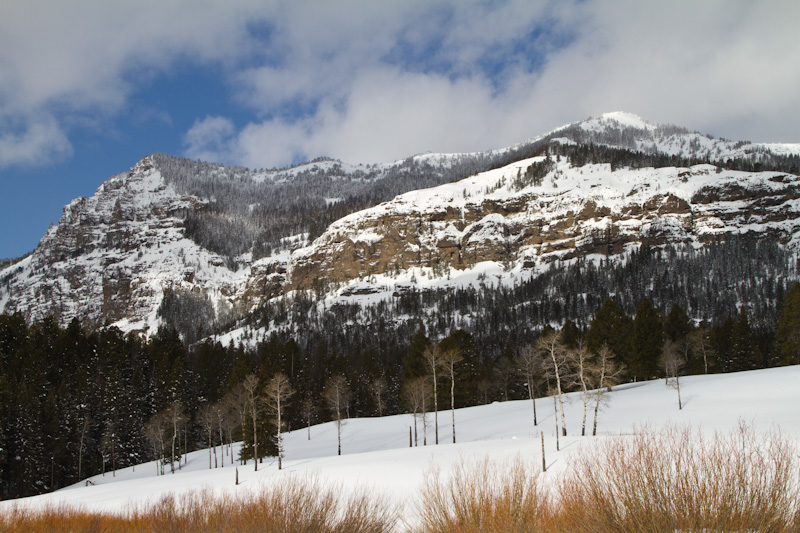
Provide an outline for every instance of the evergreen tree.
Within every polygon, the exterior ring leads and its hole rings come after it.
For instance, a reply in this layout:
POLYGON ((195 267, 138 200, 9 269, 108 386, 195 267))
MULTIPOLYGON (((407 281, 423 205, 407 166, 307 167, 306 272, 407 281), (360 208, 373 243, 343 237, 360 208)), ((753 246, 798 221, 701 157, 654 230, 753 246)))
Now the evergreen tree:
POLYGON ((627 316, 622 308, 611 298, 607 298, 598 310, 591 322, 586 337, 587 348, 594 353, 598 352, 605 344, 623 364, 629 365, 631 358, 631 342, 633 330, 633 321, 627 316))
POLYGON ((637 309, 636 315, 633 322, 633 340, 632 353, 628 364, 631 374, 637 379, 649 379, 659 374, 658 363, 661 356, 663 344, 663 329, 661 316, 648 299, 644 298, 637 309))
POLYGON ((744 307, 742 307, 732 329, 730 351, 728 357, 728 366, 722 371, 732 372, 755 369, 761 367, 761 356, 755 341, 754 335, 750 326, 748 317, 744 307))
POLYGON ((783 309, 780 315, 775 336, 775 349, 777 362, 782 365, 791 365, 800 364, 800 282, 794 282, 785 295, 783 301, 783 309))
POLYGON ((404 384, 414 378, 427 375, 426 363, 424 356, 425 350, 430 346, 430 342, 426 335, 424 329, 419 329, 412 338, 407 350, 407 354, 403 361, 403 367, 401 376, 401 380, 404 384))
POLYGON ((693 329, 691 321, 682 307, 676 303, 672 305, 670 311, 664 319, 664 334, 666 338, 672 341, 678 341, 690 333, 693 329))

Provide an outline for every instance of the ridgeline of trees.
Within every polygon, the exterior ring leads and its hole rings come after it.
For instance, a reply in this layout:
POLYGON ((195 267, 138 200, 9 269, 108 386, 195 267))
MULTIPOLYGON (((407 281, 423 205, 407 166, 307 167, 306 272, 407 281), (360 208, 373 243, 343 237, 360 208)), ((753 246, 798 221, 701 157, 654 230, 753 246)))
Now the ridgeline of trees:
POLYGON ((294 338, 275 335, 249 349, 208 340, 187 347, 174 330, 163 330, 147 341, 112 328, 89 333, 76 321, 61 329, 52 318, 28 325, 20 315, 0 315, 0 471, 2 498, 26 496, 51 491, 95 474, 114 475, 114 470, 157 458, 161 475, 180 468, 185 452, 209 446, 209 467, 279 455, 281 430, 305 428, 313 422, 404 412, 413 412, 420 423, 416 443, 438 438, 438 417, 435 406, 460 407, 500 400, 531 398, 570 391, 584 392, 584 433, 592 424, 596 432, 597 413, 603 398, 595 392, 622 380, 668 377, 676 382, 682 373, 732 372, 800 362, 800 284, 796 283, 785 294, 775 329, 756 331, 744 307, 715 323, 695 324, 680 304, 673 304, 665 314, 643 298, 632 316, 612 297, 602 301, 585 331, 569 320, 558 330, 530 326, 510 339, 499 354, 489 348, 480 337, 458 329, 435 343, 422 329, 415 332, 387 330, 371 342, 352 342, 347 349, 335 348, 322 337, 300 344, 294 338), (230 456, 230 442, 244 440, 241 456, 230 456))

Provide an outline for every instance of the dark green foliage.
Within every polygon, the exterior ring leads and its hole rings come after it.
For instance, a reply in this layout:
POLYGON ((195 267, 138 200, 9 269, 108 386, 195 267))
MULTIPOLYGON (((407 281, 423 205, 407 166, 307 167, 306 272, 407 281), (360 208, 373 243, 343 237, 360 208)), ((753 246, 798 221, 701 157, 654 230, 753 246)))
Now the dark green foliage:
POLYGON ((633 330, 633 321, 613 299, 607 298, 598 310, 590 324, 586 337, 587 348, 594 352, 599 350, 603 345, 607 345, 623 363, 630 367, 633 355, 631 342, 633 330))
POLYGON ((754 334, 750 326, 748 316, 743 306, 733 324, 731 335, 730 351, 727 358, 723 358, 723 371, 731 372, 755 369, 761 367, 761 357, 754 334))
POLYGON ((542 184, 544 177, 555 168, 555 162, 548 156, 544 160, 535 162, 528 166, 524 173, 520 172, 511 183, 512 187, 516 192, 530 185, 539 186, 542 184))
POLYGON ((794 282, 791 286, 784 297, 783 304, 783 308, 779 319, 775 336, 775 350, 778 364, 789 365, 800 364, 800 283, 794 282))
MULTIPOLYGON (((29 326, 20 315, 0 315, 0 488, 3 498, 49 491, 78 481, 78 458, 82 458, 82 478, 113 468, 110 456, 99 451, 113 434, 116 468, 153 458, 153 446, 143 438, 143 424, 177 400, 187 412, 186 439, 189 451, 208 442, 195 422, 200 405, 221 399, 252 372, 266 379, 279 370, 288 376, 297 395, 286 411, 287 429, 304 426, 303 400, 311 400, 318 423, 329 419, 330 413, 318 402, 326 379, 337 372, 344 375, 352 391, 349 416, 373 416, 377 410, 369 384, 379 376, 386 384, 384 414, 401 412, 399 395, 401 380, 426 373, 419 358, 430 341, 460 349, 465 360, 457 365, 456 406, 466 406, 525 394, 519 375, 499 387, 503 356, 509 357, 552 324, 563 324, 567 342, 574 346, 585 329, 587 345, 594 350, 606 342, 623 362, 644 365, 635 375, 639 377, 652 373, 660 312, 669 311, 664 322, 665 338, 679 337, 691 327, 690 319, 709 323, 713 348, 710 370, 733 371, 770 365, 770 341, 775 335, 779 306, 793 272, 789 255, 777 245, 745 237, 733 237, 698 250, 688 247, 643 248, 632 253, 625 263, 615 261, 556 263, 540 276, 508 286, 465 287, 424 291, 408 290, 366 309, 352 303, 317 307, 312 294, 263 306, 251 325, 269 321, 275 330, 267 339, 255 343, 248 324, 243 337, 253 343, 249 347, 206 340, 189 346, 175 329, 165 327, 146 341, 110 328, 88 334, 76 320, 62 330, 52 318, 29 326), (78 444, 86 420, 84 447, 78 444), (638 305, 636 324, 631 318, 638 305)), ((259 440, 259 451, 274 453, 267 421, 259 440)), ((794 287, 784 303, 784 316, 791 307, 794 287)), ((242 439, 252 426, 245 423, 245 435, 237 428, 233 438, 242 439)), ((703 361, 690 347, 690 360, 703 361)), ((187 451, 182 438, 179 454, 187 451)))
POLYGON ((166 328, 173 329, 178 332, 185 342, 193 343, 204 336, 216 330, 216 314, 212 303, 207 296, 189 291, 176 292, 168 288, 164 293, 163 298, 157 312, 158 316, 163 319, 163 323, 166 328))
POLYGON ((627 363, 629 374, 638 379, 649 379, 660 375, 658 362, 662 352, 663 342, 663 329, 661 316, 648 299, 644 298, 637 309, 633 324, 632 353, 627 363))
POLYGON ((430 341, 426 336, 424 330, 420 329, 412 338, 407 351, 407 354, 403 361, 402 383, 408 382, 414 378, 427 375, 426 364, 423 355, 426 348, 430 345, 430 341))
POLYGON ((691 322, 684 309, 679 304, 673 304, 670 311, 664 319, 663 328, 666 338, 673 341, 678 341, 690 333, 693 329, 691 322))

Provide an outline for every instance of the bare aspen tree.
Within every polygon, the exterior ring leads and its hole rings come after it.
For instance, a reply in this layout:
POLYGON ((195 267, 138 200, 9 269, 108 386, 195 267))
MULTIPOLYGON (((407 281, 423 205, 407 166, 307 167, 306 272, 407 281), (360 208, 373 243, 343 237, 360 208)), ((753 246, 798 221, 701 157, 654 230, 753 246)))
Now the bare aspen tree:
MULTIPOLYGON (((238 415, 239 419, 239 425, 242 436, 244 438, 245 427, 249 404, 247 392, 244 387, 244 383, 240 383, 226 395, 226 400, 232 411, 238 415)), ((242 464, 246 464, 246 461, 242 455, 242 464)))
POLYGON ((701 325, 689 334, 689 340, 691 348, 695 353, 699 353, 702 356, 704 364, 704 373, 708 375, 709 361, 713 359, 715 355, 715 353, 712 347, 709 332, 705 326, 701 325))
POLYGON ((527 345, 522 347, 519 354, 514 360, 515 366, 520 375, 526 380, 526 384, 532 404, 534 426, 538 425, 535 397, 534 389, 537 383, 541 380, 543 373, 543 359, 541 354, 531 345, 527 345))
POLYGON ((452 442, 456 444, 455 414, 454 401, 455 379, 455 366, 464 360, 459 348, 451 348, 442 352, 442 366, 450 381, 450 394, 452 434, 452 442))
POLYGON ((575 382, 581 389, 581 394, 583 411, 581 429, 581 436, 585 436, 588 404, 590 400, 590 390, 593 376, 596 370, 595 364, 592 360, 592 355, 581 341, 578 347, 571 351, 570 358, 572 362, 574 371, 572 375, 575 382))
POLYGON ((554 393, 557 398, 560 409, 561 425, 561 431, 563 436, 567 436, 563 399, 563 391, 562 380, 568 376, 571 353, 563 344, 561 332, 557 332, 553 331, 540 337, 537 341, 536 346, 537 351, 545 356, 549 362, 548 369, 548 373, 555 379, 555 386, 554 393))
POLYGON ((435 429, 435 444, 438 444, 438 412, 437 371, 442 367, 442 350, 438 344, 430 345, 424 351, 423 356, 428 370, 430 374, 433 390, 434 415, 435 429))
POLYGON ((86 432, 88 428, 91 424, 92 420, 88 413, 84 411, 81 423, 81 430, 79 446, 78 471, 78 480, 82 479, 82 459, 86 432))
POLYGON ((489 400, 489 395, 495 386, 495 381, 491 377, 483 376, 478 379, 477 386, 478 390, 481 395, 483 400, 483 404, 488 404, 489 400))
POLYGON ((559 425, 558 406, 556 398, 556 392, 554 388, 550 387, 548 389, 548 395, 552 397, 553 400, 554 410, 555 434, 556 438, 556 447, 557 451, 560 451, 559 438, 559 425))
POLYGON ((151 417, 145 425, 144 430, 144 435, 146 439, 150 441, 154 449, 154 454, 157 464, 157 475, 164 475, 165 449, 164 437, 168 422, 164 412, 161 412, 151 417))
POLYGON ((596 437, 597 431, 597 423, 600 406, 606 398, 605 393, 614 386, 620 383, 624 371, 624 367, 616 362, 613 352, 604 344, 600 349, 596 355, 595 396, 594 414, 592 435, 596 437))
POLYGON ((429 381, 428 381, 423 377, 417 379, 417 387, 420 392, 420 414, 422 422, 423 434, 423 446, 427 446, 427 420, 428 406, 430 405, 431 397, 435 397, 435 393, 429 381))
POLYGON ((311 434, 310 429, 311 425, 311 421, 314 414, 314 407, 313 403, 310 398, 305 398, 302 403, 302 416, 306 419, 307 425, 307 440, 311 440, 311 434))
MULTIPOLYGON (((226 452, 225 445, 226 427, 230 422, 231 409, 225 399, 223 399, 211 406, 213 417, 218 435, 220 446, 220 459, 221 467, 225 467, 225 459, 224 459, 226 452)), ((215 469, 216 467, 216 448, 214 452, 215 460, 215 469)))
MULTIPOLYGON (((185 415, 182 404, 178 401, 175 401, 168 406, 165 411, 167 419, 172 430, 171 441, 171 473, 175 473, 175 467, 176 445, 180 434, 180 430, 185 420, 185 415)), ((180 470, 180 458, 178 458, 178 465, 180 470)))
POLYGON ((503 401, 509 401, 509 387, 512 377, 515 372, 515 368, 513 362, 507 356, 501 356, 494 370, 495 375, 497 376, 502 387, 503 395, 503 401))
POLYGON ((253 453, 255 468, 256 472, 258 469, 258 432, 257 428, 258 414, 262 401, 258 391, 259 380, 254 374, 250 374, 243 380, 242 385, 246 395, 249 412, 252 418, 253 430, 253 453))
POLYGON ((278 469, 282 470, 282 454, 283 450, 281 437, 282 421, 282 415, 285 404, 294 392, 289 383, 287 376, 279 371, 272 378, 267 385, 265 391, 267 405, 272 411, 275 416, 276 428, 276 434, 278 454, 278 469))
POLYGON ((386 390, 387 387, 384 379, 380 377, 377 377, 370 382, 369 386, 370 390, 375 398, 377 409, 378 407, 378 416, 382 418, 382 413, 385 406, 383 398, 383 394, 386 390))
POLYGON ((679 377, 685 363, 679 344, 675 341, 667 340, 664 344, 660 361, 665 369, 666 379, 666 383, 677 391, 679 410, 682 410, 682 404, 680 392, 680 384, 679 377), (670 384, 670 377, 674 380, 670 384))
MULTIPOLYGON (((212 451, 213 435, 216 424, 216 417, 214 412, 212 406, 208 404, 204 404, 200 409, 198 415, 198 420, 199 424, 208 435, 209 470, 212 468, 212 451)), ((213 452, 215 463, 216 461, 216 446, 213 446, 214 450, 213 452)))
POLYGON ((101 453, 105 459, 106 456, 110 456, 112 467, 112 477, 115 477, 116 471, 115 457, 116 439, 115 427, 113 425, 109 425, 103 433, 101 437, 101 453))
POLYGON ((349 405, 350 397, 350 391, 344 376, 338 374, 329 378, 323 391, 323 397, 326 402, 333 417, 337 428, 338 450, 338 455, 341 455, 341 436, 343 420, 343 414, 349 405))
POLYGON ((420 395, 416 384, 418 379, 405 383, 402 387, 401 393, 404 402, 411 412, 413 419, 413 436, 414 446, 418 446, 418 430, 417 419, 419 411, 421 407, 421 395, 420 395))
POLYGON ((432 388, 429 379, 424 376, 420 376, 406 383, 403 388, 403 395, 406 405, 411 409, 414 416, 414 444, 418 447, 418 431, 417 418, 420 417, 423 425, 423 445, 427 444, 426 432, 427 430, 427 406, 429 405, 432 388))

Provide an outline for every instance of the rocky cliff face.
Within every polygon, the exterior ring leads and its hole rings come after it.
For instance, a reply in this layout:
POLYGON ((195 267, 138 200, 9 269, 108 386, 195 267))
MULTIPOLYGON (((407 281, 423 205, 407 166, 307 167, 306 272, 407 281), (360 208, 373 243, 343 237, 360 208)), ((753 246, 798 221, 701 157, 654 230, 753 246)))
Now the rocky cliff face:
POLYGON ((606 164, 573 167, 566 159, 554 162, 540 184, 517 189, 515 179, 544 157, 523 161, 455 183, 402 195, 394 200, 339 220, 311 245, 292 254, 290 288, 307 289, 321 282, 341 282, 364 276, 385 274, 416 267, 439 269, 446 267, 462 270, 484 260, 530 268, 545 265, 550 261, 594 254, 617 255, 632 246, 690 242, 700 245, 730 233, 759 232, 795 246, 800 236, 800 177, 772 172, 752 173, 723 170, 707 163, 689 168, 621 169, 614 171, 606 164))
POLYGON ((238 271, 230 271, 222 257, 201 248, 185 237, 181 213, 201 208, 204 201, 194 196, 177 194, 172 185, 167 185, 151 158, 144 158, 130 172, 113 177, 104 183, 91 198, 79 198, 67 205, 57 226, 50 228, 32 255, 21 262, 3 270, 0 306, 7 312, 17 311, 34 320, 51 314, 63 324, 76 317, 91 326, 115 324, 127 330, 146 330, 158 324, 156 313, 165 290, 201 294, 209 298, 213 304, 244 305, 274 293, 276 284, 280 285, 282 267, 270 266, 266 260, 238 271))
MULTIPOLYGON (((636 246, 682 242, 700 245, 731 233, 756 232, 797 248, 800 215, 797 172, 739 172, 708 165, 632 169, 606 164, 573 165, 564 157, 532 157, 550 146, 616 146, 641 154, 659 154, 717 161, 740 158, 770 162, 781 156, 790 168, 800 149, 797 145, 759 145, 715 139, 674 127, 652 125, 632 115, 613 113, 564 127, 511 148, 475 154, 428 154, 385 165, 341 167, 340 162, 324 161, 283 171, 256 172, 158 156, 146 156, 134 168, 105 182, 91 198, 78 198, 65 207, 61 221, 47 232, 32 255, 0 270, 0 312, 20 312, 33 321, 53 314, 63 325, 76 317, 89 326, 116 325, 125 330, 153 331, 162 321, 157 312, 163 302, 172 301, 172 312, 186 315, 188 307, 212 308, 217 325, 245 316, 255 305, 293 289, 323 289, 331 283, 347 283, 341 294, 363 295, 375 290, 366 279, 380 275, 397 279, 400 273, 421 269, 429 278, 446 276, 452 269, 466 274, 476 265, 495 264, 495 271, 532 274, 555 260, 591 255, 616 256, 636 246), (421 183, 440 183, 470 174, 470 178, 408 193, 336 221, 310 245, 289 254, 288 250, 304 243, 305 231, 297 220, 284 224, 281 214, 313 192, 321 205, 361 191, 389 190, 421 183), (271 217, 267 227, 276 255, 252 262, 257 238, 244 234, 229 239, 232 231, 247 230, 258 216, 271 217), (187 236, 191 213, 210 212, 217 226, 197 224, 187 236), (262 209, 274 197, 293 200, 262 209), (216 229, 212 240, 196 233, 208 228, 216 229), (231 239, 243 246, 224 246, 231 239), (496 168, 478 174, 476 168, 496 168)), ((393 282, 382 280, 391 295, 393 282)), ((182 322, 194 324, 188 314, 182 322)))

